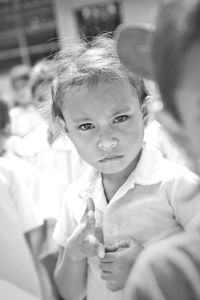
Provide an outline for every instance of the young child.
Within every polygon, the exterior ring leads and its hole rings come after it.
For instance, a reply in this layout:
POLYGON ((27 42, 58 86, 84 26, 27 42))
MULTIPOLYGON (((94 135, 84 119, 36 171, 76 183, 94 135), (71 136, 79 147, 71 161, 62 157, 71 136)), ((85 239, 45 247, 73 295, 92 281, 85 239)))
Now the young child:
POLYGON ((0 234, 1 252, 0 275, 1 279, 6 280, 34 295, 41 296, 39 282, 43 288, 42 280, 40 276, 40 267, 37 254, 40 247, 40 240, 43 238, 40 230, 43 223, 42 219, 38 215, 37 209, 32 196, 27 188, 25 183, 21 177, 22 173, 21 168, 26 171, 31 170, 28 167, 24 168, 23 163, 25 162, 7 158, 6 142, 10 135, 10 129, 9 108, 6 102, 0 100, 0 193, 1 197, 0 205, 1 209, 0 210, 1 216, 0 220, 1 229, 0 234), (27 272, 29 275, 27 278, 27 272))
MULTIPOLYGON (((13 212, 13 218, 16 215, 19 219, 19 226, 22 222, 21 237, 15 237, 15 233, 17 230, 18 224, 14 226, 17 228, 13 233, 13 237, 20 243, 18 239, 23 240, 23 232, 26 239, 24 243, 26 247, 30 246, 31 253, 33 256, 34 262, 38 272, 37 276, 40 281, 43 295, 45 299, 49 299, 51 286, 40 260, 41 251, 45 237, 44 230, 44 223, 41 215, 39 202, 41 191, 41 178, 38 170, 30 163, 15 155, 11 149, 9 149, 9 140, 12 140, 10 126, 9 107, 6 101, 0 99, 0 176, 2 176, 6 187, 2 187, 0 191, 3 200, 9 205, 16 207, 13 212), (32 220, 35 220, 37 216, 41 223, 34 224, 32 220), (29 228, 29 223, 33 226, 29 228), (9 195, 6 194, 5 189, 9 195), (26 245, 26 241, 29 243, 26 245)), ((21 259, 19 256, 20 251, 24 252, 23 245, 18 244, 19 252, 17 255, 18 265, 23 259, 23 253, 21 259)), ((17 270, 17 276, 21 282, 24 275, 23 272, 20 279, 19 270, 17 270)), ((9 251, 13 251, 12 247, 11 249, 7 249, 8 259, 10 259, 9 251)), ((13 267, 13 272, 8 271, 12 273, 14 278, 16 275, 13 267)), ((30 262, 26 261, 28 271, 30 262)), ((34 283, 30 281, 30 285, 34 285, 34 283)), ((24 283, 26 285, 26 279, 24 283)))
POLYGON ((151 244, 168 236, 200 225, 198 193, 199 178, 185 168, 173 164, 161 157, 158 153, 143 143, 145 102, 147 92, 141 79, 127 71, 120 63, 116 54, 114 41, 105 37, 99 37, 89 47, 84 44, 72 45, 70 49, 62 50, 55 62, 55 77, 52 87, 52 95, 53 99, 52 110, 55 120, 71 139, 80 155, 91 167, 81 178, 70 186, 66 193, 64 206, 54 232, 54 238, 61 247, 60 255, 55 276, 60 293, 65 299, 83 299, 86 294, 88 300, 95 299, 122 299, 122 291, 131 268, 141 250, 151 244))
MULTIPOLYGON (((121 59, 128 68, 134 72, 137 67, 138 73, 147 77, 156 80, 162 96, 163 108, 155 114, 170 133, 188 153, 196 165, 198 174, 200 174, 199 164, 200 150, 200 73, 200 0, 170 0, 162 3, 159 10, 155 30, 146 25, 128 26, 122 30, 118 38, 118 52, 121 59)), ((200 299, 200 256, 199 252, 200 244, 200 235, 199 230, 192 232, 187 232, 165 241, 158 244, 144 252, 133 269, 127 287, 127 294, 124 295, 125 299, 144 300, 154 300, 167 299, 186 300, 190 299, 195 300, 200 299)), ((200 203, 200 196, 198 200, 200 203)))

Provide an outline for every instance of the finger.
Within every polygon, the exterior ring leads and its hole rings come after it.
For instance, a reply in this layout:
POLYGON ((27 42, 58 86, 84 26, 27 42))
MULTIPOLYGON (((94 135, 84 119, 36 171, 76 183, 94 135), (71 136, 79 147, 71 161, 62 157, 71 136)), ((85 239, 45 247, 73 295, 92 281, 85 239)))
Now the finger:
POLYGON ((86 202, 86 206, 85 211, 81 220, 83 223, 87 218, 88 212, 90 211, 94 212, 95 210, 95 206, 93 201, 92 198, 87 198, 86 202))
POLYGON ((86 253, 88 253, 88 256, 97 256, 97 249, 96 251, 97 245, 96 247, 97 243, 97 240, 95 236, 91 234, 89 234, 85 237, 84 242, 84 248, 86 253))
POLYGON ((111 291, 113 292, 117 291, 121 289, 120 285, 116 282, 118 281, 112 280, 110 282, 109 280, 106 284, 107 288, 111 291))
POLYGON ((110 245, 105 247, 106 253, 115 252, 117 251, 121 248, 126 248, 130 247, 130 241, 126 240, 122 240, 122 241, 117 242, 112 245, 110 245))
POLYGON ((107 263, 111 263, 115 262, 116 254, 116 252, 112 252, 114 253, 105 253, 104 259, 103 257, 100 261, 100 262, 107 263))
POLYGON ((130 246, 130 241, 128 240, 123 240, 119 242, 118 243, 118 247, 121 248, 129 248, 130 246))
POLYGON ((89 245, 94 247, 95 249, 96 247, 97 240, 95 236, 91 234, 87 234, 85 238, 85 243, 88 243, 89 245))
POLYGON ((111 281, 115 279, 115 278, 111 272, 102 271, 101 274, 101 279, 102 279, 106 281, 111 281))
POLYGON ((87 206, 86 207, 87 211, 93 211, 94 213, 95 209, 95 205, 93 200, 91 200, 93 199, 89 197, 87 200, 87 206))
POLYGON ((86 223, 85 229, 85 233, 90 235, 95 236, 95 220, 94 213, 93 211, 89 211, 86 217, 85 223, 86 223))
POLYGON ((103 244, 101 244, 98 240, 97 251, 97 256, 101 259, 103 259, 105 256, 105 249, 103 244))
POLYGON ((88 234, 85 239, 85 240, 96 253, 96 254, 100 259, 104 258, 105 254, 105 252, 104 245, 98 241, 98 239, 92 234, 88 234))
POLYGON ((113 270, 113 263, 106 263, 100 262, 99 267, 101 271, 108 272, 112 272, 113 270))
POLYGON ((93 227, 95 224, 95 220, 94 213, 91 209, 90 211, 88 211, 86 218, 86 222, 90 228, 91 225, 93 227))
POLYGON ((118 250, 118 243, 115 243, 115 244, 107 246, 105 248, 106 253, 115 252, 118 250))

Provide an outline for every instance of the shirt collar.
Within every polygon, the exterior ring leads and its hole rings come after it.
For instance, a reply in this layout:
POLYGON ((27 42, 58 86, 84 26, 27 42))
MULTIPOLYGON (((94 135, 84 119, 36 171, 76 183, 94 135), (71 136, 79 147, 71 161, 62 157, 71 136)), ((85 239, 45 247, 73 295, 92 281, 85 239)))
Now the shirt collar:
POLYGON ((156 184, 160 182, 162 177, 160 165, 161 156, 159 152, 152 147, 146 144, 144 144, 143 150, 139 161, 136 168, 129 176, 125 182, 119 189, 116 193, 111 200, 113 202, 123 197, 129 190, 134 188, 135 184, 142 185, 151 185, 156 184))
POLYGON ((105 196, 102 182, 101 173, 97 170, 89 166, 83 176, 82 187, 79 193, 79 197, 85 202, 84 206, 85 205, 88 198, 92 198, 95 202, 95 208, 100 211, 103 212, 108 204, 105 196))
MULTIPOLYGON (((161 182, 163 169, 160 166, 161 154, 155 149, 149 145, 144 144, 143 150, 139 161, 136 168, 129 176, 123 185, 120 187, 111 200, 113 202, 123 197, 129 190, 134 188, 135 184, 142 185, 152 185, 161 182)), ((90 167, 84 175, 83 185, 83 189, 80 191, 79 195, 85 202, 88 197, 98 200, 95 201, 95 205, 99 210, 103 211, 107 205, 107 203, 103 189, 101 174, 99 171, 94 169, 90 167)))

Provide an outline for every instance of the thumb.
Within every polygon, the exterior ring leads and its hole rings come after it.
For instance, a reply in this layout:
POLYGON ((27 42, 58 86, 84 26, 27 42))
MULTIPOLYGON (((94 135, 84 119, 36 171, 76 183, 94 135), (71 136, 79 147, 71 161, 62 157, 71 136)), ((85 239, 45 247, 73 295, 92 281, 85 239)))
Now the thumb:
POLYGON ((91 200, 93 199, 89 197, 87 200, 86 210, 88 214, 89 211, 93 211, 94 213, 95 209, 95 205, 93 200, 91 200))
POLYGON ((85 210, 86 216, 85 214, 86 229, 87 231, 94 234, 95 230, 95 216, 94 218, 95 207, 94 200, 93 202, 92 198, 88 198, 87 200, 86 211, 85 210))
POLYGON ((94 232, 95 218, 94 216, 95 206, 93 201, 92 198, 88 198, 87 200, 85 212, 82 219, 82 223, 83 221, 86 225, 85 229, 89 232, 93 233, 94 232))
POLYGON ((85 222, 86 221, 87 223, 88 217, 88 212, 90 216, 91 215, 93 214, 94 215, 95 208, 94 201, 93 202, 92 198, 87 198, 86 206, 85 211, 82 217, 81 222, 85 222))
POLYGON ((130 242, 125 240, 124 240, 117 242, 112 245, 106 246, 105 249, 107 253, 112 252, 116 252, 120 250, 121 249, 129 248, 130 246, 130 242))

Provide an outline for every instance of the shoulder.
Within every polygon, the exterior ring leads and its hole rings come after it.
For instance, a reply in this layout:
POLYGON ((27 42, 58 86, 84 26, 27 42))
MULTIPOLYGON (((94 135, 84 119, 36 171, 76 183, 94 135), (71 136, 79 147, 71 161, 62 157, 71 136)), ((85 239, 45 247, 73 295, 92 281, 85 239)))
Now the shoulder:
POLYGON ((167 159, 163 159, 162 161, 163 169, 163 174, 162 189, 166 192, 171 203, 178 202, 184 203, 184 202, 188 204, 193 202, 192 201, 199 198, 200 182, 200 178, 186 167, 177 164, 166 160, 167 159))
POLYGON ((198 184, 200 178, 186 167, 176 163, 170 161, 162 156, 159 151, 149 145, 146 144, 143 150, 143 152, 137 167, 135 176, 137 179, 138 183, 147 184, 147 185, 151 184, 160 183, 162 188, 166 187, 170 188, 176 184, 182 181, 188 183, 198 184))
POLYGON ((200 179, 199 176, 194 173, 188 168, 185 166, 180 165, 180 164, 169 161, 166 159, 162 158, 161 166, 165 172, 164 175, 166 179, 171 180, 169 179, 174 179, 179 180, 184 179, 189 182, 199 182, 200 179))

